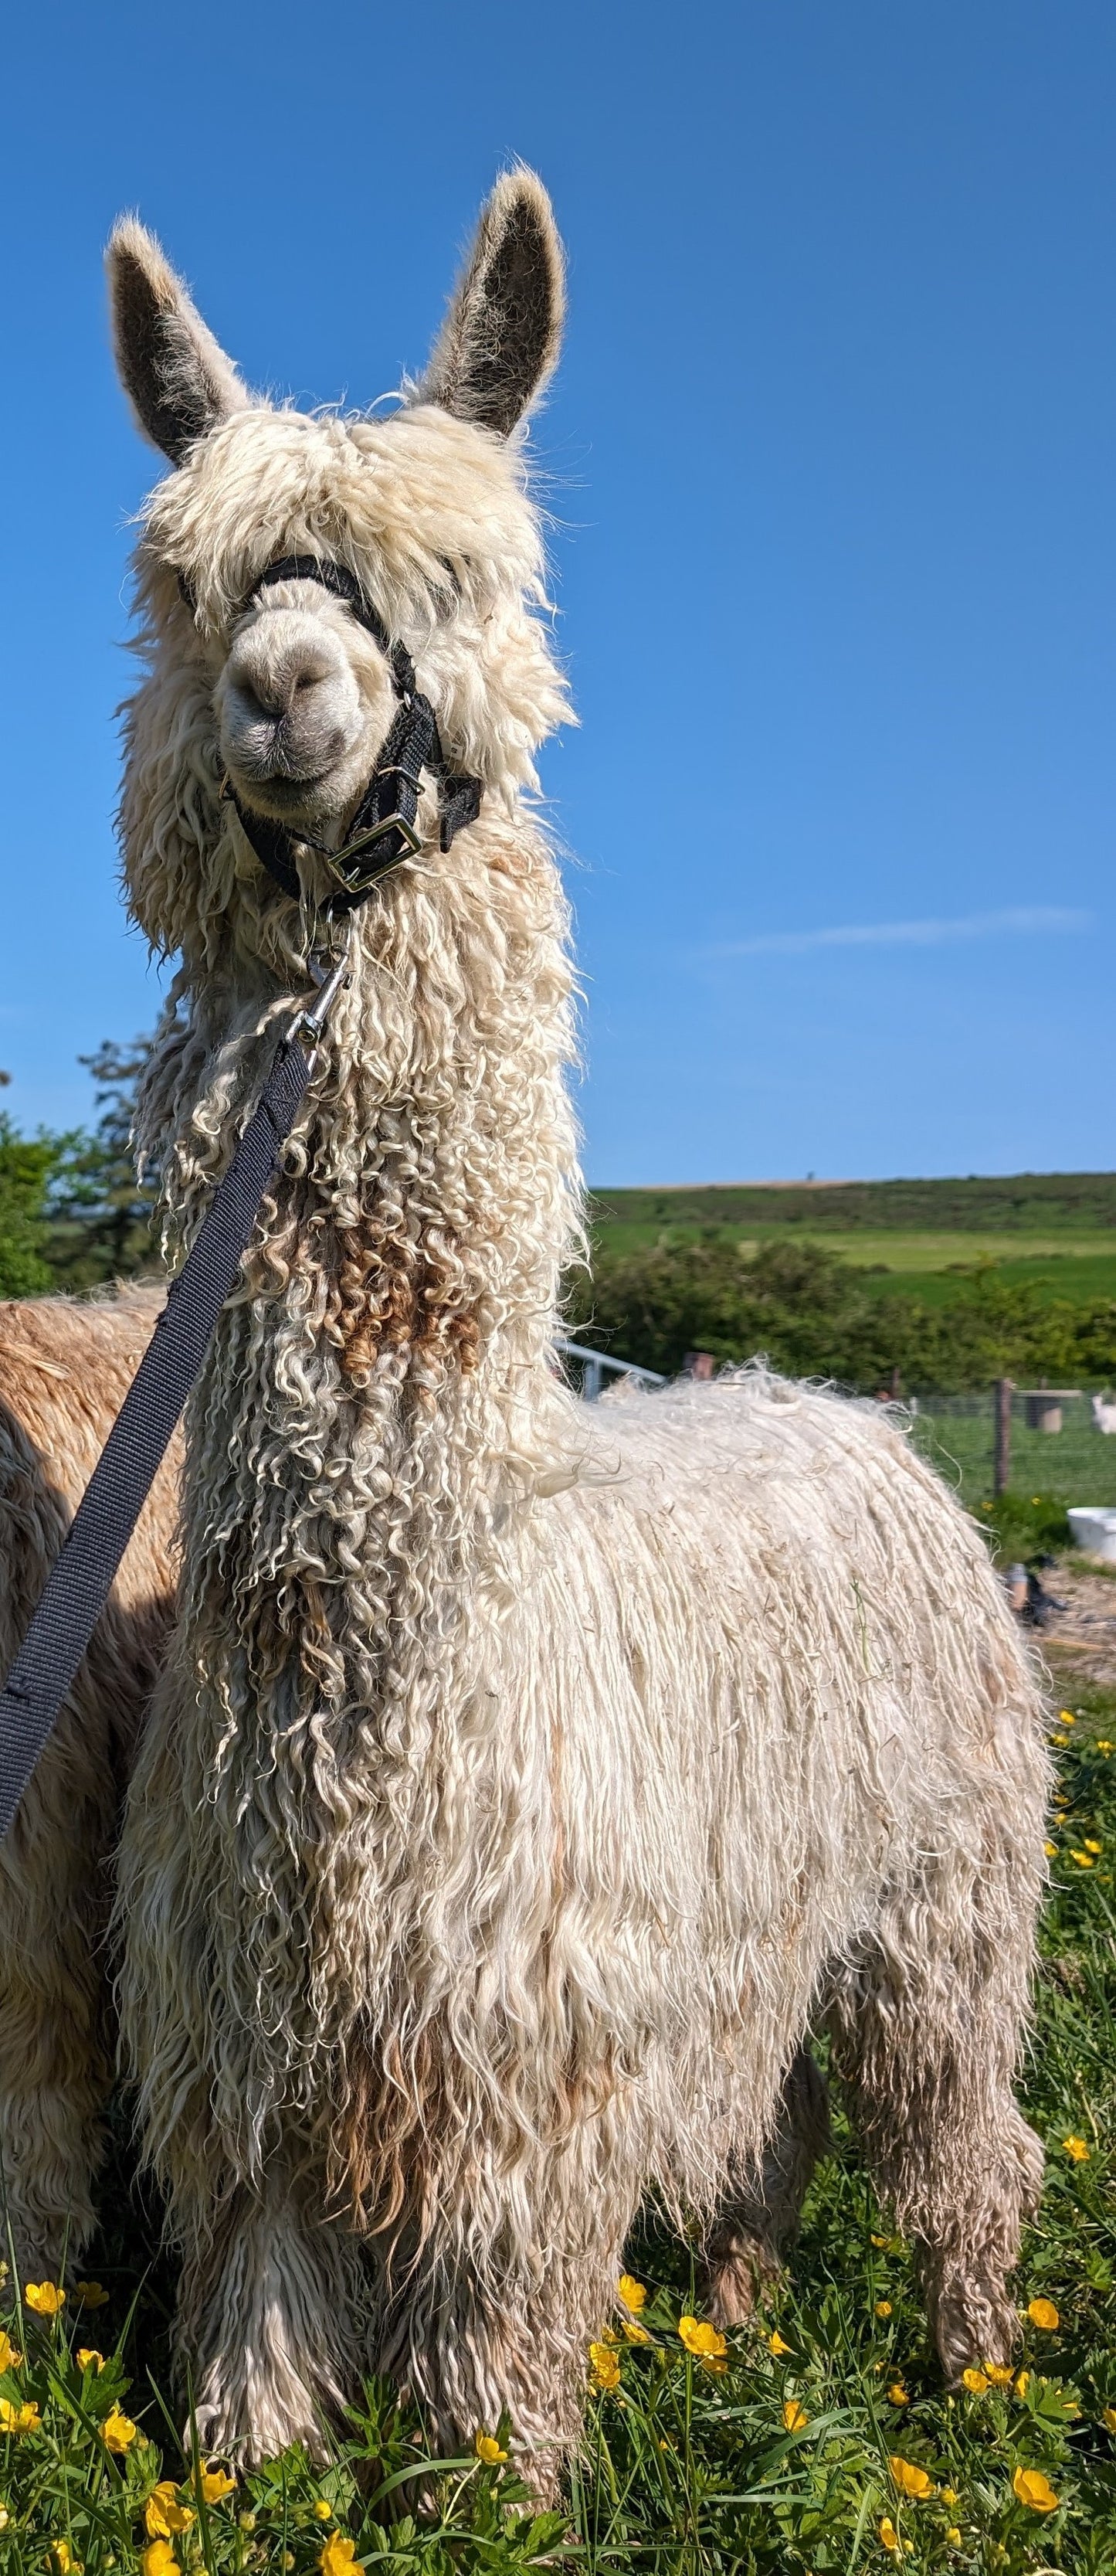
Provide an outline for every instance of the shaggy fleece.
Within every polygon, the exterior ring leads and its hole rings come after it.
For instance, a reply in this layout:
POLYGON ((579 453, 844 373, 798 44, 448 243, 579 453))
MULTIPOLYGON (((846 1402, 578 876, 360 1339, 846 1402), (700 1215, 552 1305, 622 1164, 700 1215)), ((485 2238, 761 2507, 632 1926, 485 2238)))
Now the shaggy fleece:
MULTIPOLYGON (((587 2342, 610 2315, 625 2231, 648 2188, 708 2224, 715 2298, 730 2316, 790 2229, 823 2124, 802 2043, 825 2014, 879 2185, 918 2241, 945 2370, 1007 2354, 1016 2327, 1006 2279, 1042 2160, 1011 2093, 1031 1975, 1047 1777, 1038 1692, 979 1536, 885 1414, 754 1373, 583 1408, 554 1373, 559 1275, 579 1239, 567 905, 533 795, 535 749, 563 713, 523 454, 470 398, 414 400, 378 419, 306 418, 239 395, 152 494, 136 558, 147 670, 129 711, 122 824, 129 905, 153 946, 182 958, 146 1085, 139 1141, 160 1172, 169 1249, 190 1240, 251 1106, 322 929, 323 863, 304 852, 301 906, 277 896, 219 791, 237 640, 253 627, 265 677, 270 640, 316 619, 360 728, 345 758, 374 759, 393 710, 384 659, 340 603, 311 581, 251 596, 267 563, 309 552, 345 562, 413 655, 454 765, 485 780, 482 816, 441 854, 432 787, 420 806, 424 846, 358 913, 351 983, 187 1414, 180 1617, 129 1788, 117 1896, 124 2050, 183 2262, 179 2328, 207 2445, 260 2455, 307 2438, 374 2359, 417 2391, 435 2439, 455 2443, 507 2410, 542 2487, 578 2429, 587 2342)), ((454 388, 470 373, 475 261, 444 339, 454 388)), ((538 182, 507 180, 504 205, 531 198, 516 260, 550 219, 538 182)), ((482 254, 485 314, 504 275, 498 223, 482 254)), ((194 326, 178 311, 171 355, 179 370, 194 326)), ((153 250, 152 295, 173 295, 153 250)))

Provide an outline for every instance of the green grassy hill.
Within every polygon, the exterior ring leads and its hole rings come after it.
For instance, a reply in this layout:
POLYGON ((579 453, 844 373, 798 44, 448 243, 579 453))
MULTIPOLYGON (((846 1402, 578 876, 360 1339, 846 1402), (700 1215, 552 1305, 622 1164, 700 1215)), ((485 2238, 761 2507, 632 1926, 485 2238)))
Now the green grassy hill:
POLYGON ((1116 1172, 873 1182, 716 1185, 597 1191, 589 1202, 596 1256, 607 1263, 669 1235, 709 1233, 735 1238, 749 1251, 772 1239, 816 1239, 889 1289, 899 1288, 931 1305, 946 1305, 978 1264, 994 1261, 1008 1283, 1034 1283, 1047 1296, 1085 1305, 1116 1295, 1116 1172))
POLYGON ((737 1230, 762 1231, 791 1224, 809 1233, 873 1230, 986 1233, 1090 1233, 1116 1229, 1116 1172, 817 1183, 690 1185, 596 1192, 593 1202, 601 1222, 629 1225, 727 1225, 737 1230))

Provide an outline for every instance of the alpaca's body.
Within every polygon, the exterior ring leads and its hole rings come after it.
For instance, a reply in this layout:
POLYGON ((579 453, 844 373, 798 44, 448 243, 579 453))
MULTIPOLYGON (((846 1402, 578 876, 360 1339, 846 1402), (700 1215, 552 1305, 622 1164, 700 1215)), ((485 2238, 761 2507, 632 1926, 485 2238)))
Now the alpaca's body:
POLYGON ((344 2228, 322 2231, 321 2213, 359 2191, 370 2225, 399 2221, 399 2302, 372 2322, 372 2350, 417 2386, 447 2442, 508 2407, 528 2441, 573 2429, 587 2341, 607 2316, 626 2231, 648 2186, 711 2217, 742 2181, 776 2122, 780 2083, 811 2021, 836 2004, 850 2069, 870 2055, 879 2180, 930 2253, 930 2281, 955 2365, 1010 2342, 1010 2311, 995 2292, 1021 2188, 1037 2181, 1037 2153, 1010 2096, 1028 1960, 1018 1929, 1037 1901, 1046 1769, 1029 1679, 978 1536, 879 1413, 749 1376, 561 1414, 586 1463, 576 1487, 517 1507, 487 1551, 467 1633, 456 1633, 457 1580, 442 1595, 445 1649, 415 1660, 396 1717, 322 1731, 318 1790, 306 1780, 306 1731, 240 1735, 219 1760, 220 1713, 202 1737, 170 1693, 142 1757, 130 1877, 130 2040, 187 2239, 189 2343, 209 2363, 213 2437, 280 2441, 357 2365, 369 2329, 344 2228), (225 2195, 245 2233, 225 2277, 208 2236, 225 2195), (294 2216, 281 2177, 303 2165, 308 2217, 294 2216), (249 1776, 268 1781, 265 1803, 238 1817, 249 1776), (333 1882, 316 1915, 309 1888, 324 1867, 333 1882), (268 2318, 275 2377, 258 2371, 268 2318), (426 2230, 416 2279, 406 2260, 426 2230))
POLYGON ((116 247, 121 364, 142 416, 181 467, 154 495, 139 559, 153 667, 132 712, 123 825, 130 902, 147 935, 183 960, 146 1093, 142 1140, 160 1156, 171 1233, 191 1233, 255 1095, 292 996, 302 995, 324 865, 302 852, 303 907, 275 893, 218 788, 224 765, 253 809, 340 835, 392 718, 383 655, 312 574, 258 590, 264 568, 309 554, 341 561, 413 654, 455 765, 484 780, 482 817, 441 852, 428 791, 421 852, 368 899, 317 1081, 187 1414, 180 1627, 129 1792, 119 1889, 124 2040, 184 2260, 181 2324, 207 2442, 268 2450, 302 2433, 377 2354, 420 2392, 443 2439, 509 2413, 536 2453, 576 2430, 588 2334, 605 2322, 626 2227, 648 2184, 705 2213, 724 2314, 792 2219, 819 2121, 802 2044, 811 2016, 828 2009, 880 2182, 922 2246, 946 2366, 1009 2349, 1006 2277, 1040 2158, 1011 2098, 1041 1875, 1045 1765, 1036 1692, 978 1535, 881 1415, 753 1378, 583 1409, 551 1373, 557 1282, 576 1227, 565 911, 552 855, 524 800, 534 750, 563 703, 538 621, 538 536, 505 435, 553 351, 560 268, 542 192, 527 178, 502 182, 421 401, 386 421, 309 421, 250 405, 145 236, 127 229, 116 247))
MULTIPOLYGON (((77 2240, 92 2224, 90 2188, 113 2053, 105 1936, 112 1886, 109 1864, 136 1739, 172 1629, 180 1442, 176 1442, 149 1499, 61 1719, 0 1855, 0 2167, 18 2260, 59 2254, 58 2213, 67 2212, 77 2240)), ((6 1673, 153 1328, 164 1292, 139 1288, 89 1305, 58 1298, 0 1304, 0 1670, 6 1673)))

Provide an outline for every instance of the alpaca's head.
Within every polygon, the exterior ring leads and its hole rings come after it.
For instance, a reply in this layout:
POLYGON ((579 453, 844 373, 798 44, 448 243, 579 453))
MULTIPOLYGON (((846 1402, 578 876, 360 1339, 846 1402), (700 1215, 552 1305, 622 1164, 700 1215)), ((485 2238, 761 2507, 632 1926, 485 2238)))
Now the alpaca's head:
MULTIPOLYGON (((259 874, 216 790, 225 771, 242 804, 336 846, 367 783, 396 710, 386 652, 347 602, 314 579, 259 583, 276 560, 309 556, 341 566, 415 661, 452 766, 478 776, 497 804, 532 782, 535 748, 563 711, 562 692, 535 609, 543 598, 539 525, 528 500, 517 428, 555 363, 563 314, 562 256, 547 196, 530 172, 514 171, 498 181, 422 382, 405 387, 397 409, 371 417, 307 416, 249 395, 150 236, 132 219, 117 226, 108 255, 119 370, 141 426, 175 467, 148 502, 137 560, 154 672, 134 711, 125 810, 128 868, 136 911, 159 946, 180 945, 192 910, 211 915, 219 884, 225 906, 259 874), (191 895, 182 837, 198 846, 199 879, 191 895), (224 843, 227 862, 213 874, 214 851, 224 843)), ((314 859, 306 857, 303 882, 315 893, 314 859)), ((432 789, 419 820, 434 816, 432 789)))

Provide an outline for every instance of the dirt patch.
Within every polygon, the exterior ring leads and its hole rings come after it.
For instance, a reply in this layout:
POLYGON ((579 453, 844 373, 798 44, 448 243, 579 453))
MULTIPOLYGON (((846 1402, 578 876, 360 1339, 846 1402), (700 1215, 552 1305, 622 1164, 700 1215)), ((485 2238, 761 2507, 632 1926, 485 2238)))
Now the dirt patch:
POLYGON ((1066 1607, 1056 1612, 1050 1626, 1040 1631, 1037 1641, 1056 1678, 1064 1673, 1067 1685, 1074 1679, 1116 1689, 1116 1579, 1097 1572, 1079 1560, 1064 1560, 1042 1576, 1044 1587, 1066 1607))

